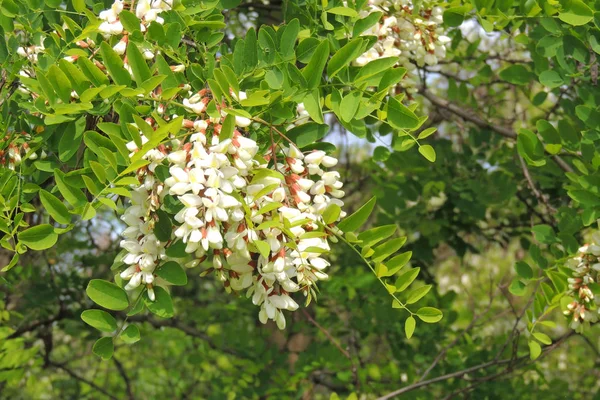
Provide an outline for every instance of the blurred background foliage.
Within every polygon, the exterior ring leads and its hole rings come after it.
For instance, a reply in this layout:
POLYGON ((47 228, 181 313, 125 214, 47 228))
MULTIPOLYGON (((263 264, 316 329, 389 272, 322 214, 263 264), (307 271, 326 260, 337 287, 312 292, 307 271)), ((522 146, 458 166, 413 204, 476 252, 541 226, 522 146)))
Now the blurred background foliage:
MULTIPOLYGON (((452 45, 446 60, 434 68, 419 68, 422 86, 414 96, 429 119, 423 129, 437 125, 438 131, 428 138, 436 150, 437 162, 431 163, 407 146, 403 138, 381 130, 368 131, 365 139, 356 139, 331 119, 332 133, 325 139, 337 144, 341 175, 346 184, 347 211, 355 210, 373 195, 379 200, 368 226, 395 224, 409 239, 405 248, 413 252, 411 266, 422 268, 417 285, 432 284, 435 288, 423 301, 444 311, 444 320, 434 325, 419 323, 415 336, 407 341, 399 310, 390 308, 387 294, 356 254, 342 244, 334 246, 330 281, 321 285, 319 301, 289 317, 286 331, 258 323, 255 308, 247 299, 231 297, 214 279, 191 276, 188 286, 172 288, 177 317, 166 321, 148 314, 134 316, 143 334, 135 346, 120 344, 111 361, 101 362, 90 352, 98 333, 80 321, 81 311, 94 306, 84 293, 90 278, 107 278, 117 252, 121 225, 115 215, 105 212, 63 236, 53 249, 23 255, 20 262, 0 284, 0 399, 196 399, 293 399, 366 398, 440 399, 449 398, 498 399, 589 399, 598 397, 600 382, 600 334, 597 324, 575 336, 557 309, 537 329, 554 339, 535 362, 529 358, 527 312, 553 297, 533 285, 515 288, 515 262, 524 259, 541 263, 539 253, 549 247, 531 236, 532 225, 546 224, 570 234, 563 242, 584 243, 587 231, 573 208, 565 186, 565 173, 595 165, 593 137, 560 156, 570 161, 566 168, 557 161, 534 169, 522 159, 538 155, 515 151, 516 143, 501 126, 529 126, 538 119, 560 121, 568 141, 568 131, 582 131, 588 124, 577 119, 575 109, 582 99, 597 98, 595 52, 576 60, 583 76, 571 78, 569 84, 549 90, 535 80, 524 88, 517 77, 504 71, 511 65, 526 65, 530 74, 546 70, 549 62, 536 55, 535 46, 546 34, 538 17, 522 30, 512 18, 503 35, 485 33, 486 22, 469 2, 452 1, 461 21, 452 21, 452 45), (463 23, 464 16, 470 12, 472 19, 463 23)), ((278 3, 222 2, 232 38, 251 26, 278 23, 305 5, 302 1, 292 2, 289 9, 278 3)), ((524 16, 552 1, 487 1, 495 7, 512 6, 524 16)), ((585 35, 580 27, 566 36, 585 35)), ((570 52, 569 38, 562 51, 570 52)))

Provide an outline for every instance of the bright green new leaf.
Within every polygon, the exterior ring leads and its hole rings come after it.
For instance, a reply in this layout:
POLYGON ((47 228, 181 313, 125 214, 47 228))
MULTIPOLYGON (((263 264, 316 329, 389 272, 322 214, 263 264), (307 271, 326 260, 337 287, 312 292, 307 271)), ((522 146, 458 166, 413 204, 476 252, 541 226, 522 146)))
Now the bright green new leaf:
POLYGON ((560 20, 574 26, 578 26, 586 24, 592 20, 594 16, 594 12, 584 1, 578 0, 570 0, 566 9, 558 14, 560 20))
POLYGON ((408 270, 401 274, 397 279, 394 285, 396 288, 397 292, 401 292, 405 290, 417 277, 420 271, 420 268, 415 268, 408 270))
POLYGON ((126 309, 129 305, 128 297, 125 291, 114 283, 99 279, 92 279, 89 283, 85 291, 92 301, 101 306, 110 310, 120 311, 126 309))
POLYGON ((416 322, 415 318, 411 315, 406 319, 405 324, 405 334, 408 340, 411 338, 414 332, 416 326, 416 322))
POLYGON ((127 326, 127 328, 120 334, 120 338, 126 343, 131 344, 135 343, 140 340, 140 333, 139 329, 136 325, 132 324, 131 324, 127 326))
POLYGON ((186 285, 188 281, 187 276, 184 269, 176 262, 172 261, 168 261, 157 269, 155 273, 159 277, 171 284, 179 286, 186 285))
POLYGON ((436 158, 436 153, 434 149, 431 145, 420 145, 418 149, 419 153, 429 161, 431 162, 435 162, 436 158))
POLYGON ((406 293, 407 301, 406 299, 406 304, 413 304, 420 300, 422 298, 429 292, 432 287, 432 285, 425 285, 420 287, 412 289, 406 293))
POLYGON ((17 238, 19 243, 23 244, 33 250, 44 250, 53 246, 57 243, 58 236, 51 225, 47 224, 42 224, 32 227, 31 227, 18 233, 17 238))
POLYGON ((163 288, 159 286, 154 286, 155 300, 153 301, 149 299, 146 292, 143 297, 145 305, 151 312, 159 317, 164 318, 170 318, 174 316, 174 311, 171 297, 169 293, 163 288))
POLYGON ((71 216, 68 211, 67 207, 56 197, 50 193, 44 190, 40 190, 39 194, 41 202, 45 209, 55 221, 61 224, 69 224, 71 221, 71 216))
POLYGON ((344 46, 337 51, 332 57, 327 66, 327 74, 330 79, 334 77, 344 68, 350 64, 355 58, 359 56, 363 45, 363 38, 355 38, 349 42, 344 46))
POLYGON ((390 98, 388 102, 388 120, 393 127, 397 129, 412 129, 417 128, 420 124, 419 118, 409 109, 401 103, 401 102, 394 98, 390 98))
POLYGON ((92 350, 94 354, 95 354, 104 360, 109 360, 112 356, 114 352, 114 345, 112 337, 103 337, 98 339, 93 346, 92 350))
POLYGON ((86 310, 81 314, 81 319, 89 325, 103 332, 112 332, 117 330, 117 322, 115 318, 110 314, 105 311, 96 309, 86 310))
POLYGON ((338 228, 344 232, 352 232, 358 229, 366 222, 374 208, 376 200, 375 197, 373 197, 356 211, 351 215, 347 217, 338 224, 338 228))
POLYGON ((435 323, 441 320, 443 316, 442 312, 438 309, 431 307, 423 307, 418 310, 416 314, 423 322, 430 323, 435 323))

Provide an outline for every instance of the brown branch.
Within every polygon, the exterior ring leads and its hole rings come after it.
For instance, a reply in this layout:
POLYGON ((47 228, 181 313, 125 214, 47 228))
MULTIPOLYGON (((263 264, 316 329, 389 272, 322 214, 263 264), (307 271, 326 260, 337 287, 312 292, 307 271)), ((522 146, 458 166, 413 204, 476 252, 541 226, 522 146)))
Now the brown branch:
MULTIPOLYGON (((397 390, 386 395, 380 397, 376 400, 387 400, 400 395, 420 388, 435 383, 455 378, 460 378, 470 373, 489 368, 489 367, 508 364, 512 366, 508 368, 511 372, 515 370, 515 365, 530 357, 528 354, 515 359, 511 358, 502 360, 495 360, 491 361, 459 371, 451 373, 427 380, 416 383, 397 390)), ((525 365, 530 365, 543 357, 541 356, 547 354, 559 346, 568 338, 575 334, 575 332, 571 331, 557 340, 555 343, 543 349, 543 354, 531 363, 526 363, 518 367, 519 368, 525 365)), ((486 377, 482 377, 481 379, 486 379, 486 377)))
MULTIPOLYGON (((438 97, 426 90, 422 90, 419 92, 433 104, 447 110, 476 125, 481 128, 488 129, 501 135, 507 138, 515 140, 518 134, 511 129, 501 126, 493 124, 490 122, 486 121, 474 113, 458 106, 444 99, 438 97)), ((557 155, 553 155, 552 158, 561 169, 566 172, 573 172, 572 167, 557 155)))
POLYGON ((177 319, 163 320, 159 321, 142 316, 129 317, 129 321, 147 322, 156 328, 169 327, 180 330, 188 335, 202 340, 206 342, 210 348, 241 358, 250 359, 252 358, 250 357, 230 348, 224 348, 217 346, 209 336, 203 332, 199 331, 192 327, 181 324, 177 319))
POLYGON ((348 351, 342 348, 341 346, 330 333, 310 316, 310 315, 305 309, 301 309, 306 318, 324 334, 329 340, 347 359, 351 360, 351 356, 348 351))
POLYGON ((572 331, 564 335, 552 344, 544 348, 544 352, 537 359, 527 363, 528 356, 521 357, 518 362, 526 361, 520 365, 512 364, 505 369, 497 373, 476 379, 476 382, 462 389, 454 391, 444 398, 444 400, 448 400, 461 393, 467 392, 484 383, 505 375, 507 375, 522 368, 529 366, 540 360, 557 348, 568 338, 576 333, 572 331))
POLYGON ((50 361, 48 365, 62 370, 75 379, 86 384, 111 399, 116 400, 120 400, 115 396, 114 396, 104 389, 93 382, 77 374, 69 368, 62 364, 57 363, 50 361))
POLYGON ((476 322, 482 317, 488 313, 493 303, 493 284, 494 283, 490 282, 490 287, 489 300, 488 304, 483 312, 475 316, 467 327, 449 344, 444 348, 440 352, 436 357, 432 363, 425 371, 419 379, 418 382, 419 382, 426 378, 433 369, 445 356, 448 351, 457 344, 460 339, 475 326, 476 322))
POLYGON ((131 382, 121 362, 113 355, 113 357, 112 358, 120 374, 121 375, 126 386, 126 391, 127 393, 128 399, 133 400, 135 399, 132 389, 131 384, 131 382))
POLYGON ((521 155, 517 153, 522 169, 523 173, 530 188, 534 194, 536 198, 544 204, 548 209, 551 213, 551 219, 553 214, 554 214, 558 211, 548 203, 548 200, 536 187, 526 163, 521 155))
POLYGON ((23 327, 17 329, 17 330, 7 337, 7 339, 12 339, 20 336, 25 333, 33 331, 41 327, 49 325, 66 317, 67 313, 61 308, 58 313, 58 314, 48 319, 40 321, 35 322, 30 325, 23 327))

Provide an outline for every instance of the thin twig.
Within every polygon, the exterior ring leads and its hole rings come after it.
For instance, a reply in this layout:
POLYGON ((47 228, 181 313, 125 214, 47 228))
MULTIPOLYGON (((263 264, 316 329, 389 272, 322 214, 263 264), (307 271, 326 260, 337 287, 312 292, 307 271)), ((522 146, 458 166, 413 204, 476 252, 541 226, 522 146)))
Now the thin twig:
POLYGON ((75 379, 86 384, 109 398, 116 400, 120 400, 115 396, 114 396, 104 389, 93 382, 79 375, 69 368, 62 364, 56 363, 51 361, 47 364, 49 365, 62 370, 75 379))
POLYGON ((113 355, 113 357, 112 358, 119 372, 123 379, 126 386, 126 389, 127 395, 130 400, 134 400, 135 399, 131 385, 131 382, 121 362, 113 355))
MULTIPOLYGON (((433 104, 447 110, 476 125, 482 128, 488 129, 501 135, 507 138, 515 140, 518 134, 511 129, 501 126, 492 123, 484 120, 477 115, 444 99, 438 97, 426 90, 422 90, 419 92, 433 104)), ((557 155, 553 155, 552 158, 563 171, 568 172, 573 172, 573 168, 557 155)))
POLYGON ((307 319, 323 333, 329 340, 347 359, 351 360, 351 356, 348 351, 342 348, 341 346, 330 333, 310 316, 310 314, 304 309, 302 309, 303 313, 307 319))
MULTIPOLYGON (((420 388, 435 383, 455 378, 459 378, 470 373, 474 372, 494 366, 509 364, 513 364, 511 371, 515 369, 514 364, 529 358, 529 355, 525 355, 516 359, 517 360, 511 358, 502 360, 495 360, 491 361, 459 371, 451 373, 427 380, 416 383, 397 390, 386 395, 380 397, 376 400, 387 400, 400 395, 420 388)), ((544 348, 542 354, 546 354, 558 347, 569 337, 575 334, 575 332, 571 331, 559 339, 553 344, 544 348)), ((542 358, 540 355, 536 361, 542 358)), ((529 365, 532 363, 528 363, 524 365, 529 365)))

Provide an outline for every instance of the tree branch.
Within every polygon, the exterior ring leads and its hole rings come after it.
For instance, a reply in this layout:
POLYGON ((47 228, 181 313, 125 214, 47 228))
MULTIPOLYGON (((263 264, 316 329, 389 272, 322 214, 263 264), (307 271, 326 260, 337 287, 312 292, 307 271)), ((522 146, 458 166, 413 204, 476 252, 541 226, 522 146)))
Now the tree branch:
MULTIPOLYGON (((451 373, 427 380, 416 383, 397 390, 386 395, 379 397, 378 400, 387 400, 399 395, 406 393, 431 384, 455 378, 460 378, 467 374, 494 366, 509 364, 514 366, 509 368, 511 371, 515 370, 514 365, 530 357, 529 355, 525 355, 516 359, 511 358, 502 360, 495 360, 491 361, 459 371, 451 373)), ((551 352, 559 346, 569 337, 575 334, 575 332, 571 331, 557 340, 555 343, 543 349, 542 355, 551 352)), ((528 363, 524 365, 529 365, 532 363, 528 363)), ((542 357, 540 356, 538 360, 542 357)))
MULTIPOLYGON (((438 97, 426 90, 423 89, 419 92, 433 104, 447 110, 476 125, 481 128, 489 129, 507 138, 515 140, 517 137, 517 133, 508 128, 493 124, 490 122, 484 120, 474 113, 449 102, 449 101, 438 97)), ((561 169, 566 172, 573 172, 572 167, 557 155, 553 155, 552 158, 561 169)))
POLYGON ((134 400, 135 398, 133 394, 133 393, 130 380, 121 362, 113 355, 113 357, 112 358, 120 374, 121 375, 126 386, 126 389, 127 395, 130 400, 134 400))
POLYGON ((111 399, 116 400, 120 400, 115 396, 114 396, 104 389, 93 382, 77 374, 72 370, 64 365, 50 361, 48 365, 62 370, 75 379, 86 384, 111 399))

